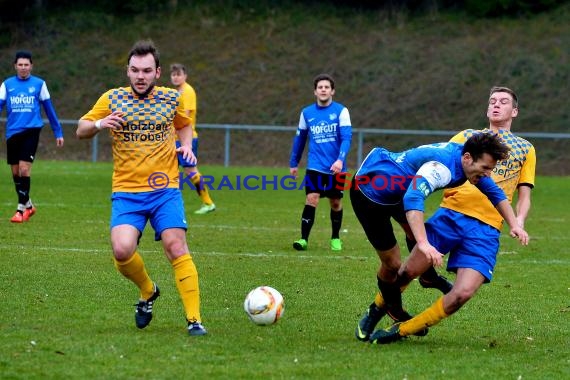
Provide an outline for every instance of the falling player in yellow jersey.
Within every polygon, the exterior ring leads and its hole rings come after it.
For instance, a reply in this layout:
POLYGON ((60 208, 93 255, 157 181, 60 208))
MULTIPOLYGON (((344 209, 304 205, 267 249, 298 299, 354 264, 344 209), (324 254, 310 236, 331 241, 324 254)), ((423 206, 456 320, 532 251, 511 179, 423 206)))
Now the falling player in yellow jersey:
POLYGON ((177 152, 191 162, 197 162, 191 148, 192 140, 191 121, 183 107, 177 89, 155 86, 161 72, 159 54, 152 41, 138 41, 128 55, 127 75, 131 86, 112 89, 104 93, 89 112, 80 119, 76 133, 79 139, 91 138, 102 130, 108 130, 111 136, 114 165, 112 186, 111 239, 115 265, 119 272, 134 283, 140 290, 140 297, 135 310, 135 321, 138 328, 144 328, 151 322, 153 305, 160 294, 159 288, 148 275, 142 258, 137 251, 138 243, 148 220, 155 231, 155 240, 161 240, 167 257, 173 267, 176 284, 185 310, 188 333, 192 335, 205 335, 206 331, 201 322, 198 274, 187 245, 186 236, 187 225, 179 183, 177 152), (175 148, 175 132, 181 143, 181 148, 175 148))
MULTIPOLYGON (((193 131, 192 149, 195 156, 198 157, 198 135, 196 129, 196 123, 197 103, 195 90, 187 82, 187 70, 185 66, 179 63, 175 63, 170 66, 170 76, 171 82, 177 89, 180 93, 183 100, 185 110, 187 114, 191 119, 191 123, 193 131)), ((184 174, 190 181, 196 190, 202 201, 202 207, 194 212, 196 214, 206 214, 214 211, 216 207, 209 194, 208 187, 203 185, 201 181, 202 176, 198 169, 197 164, 184 160, 179 153, 178 157, 179 165, 183 167, 184 174)), ((176 145, 179 146, 179 140, 176 145)))
MULTIPOLYGON (((499 247, 499 238, 503 220, 487 198, 470 183, 467 182, 461 186, 446 190, 440 208, 426 223, 427 239, 440 253, 450 253, 447 269, 457 273, 456 280, 450 292, 440 298, 431 306, 410 320, 396 324, 384 330, 378 330, 370 336, 370 342, 380 344, 389 343, 422 331, 427 327, 432 326, 459 310, 477 291, 481 285, 491 281, 499 247)), ((518 224, 522 229, 530 209, 531 201, 531 190, 534 186, 535 179, 536 153, 532 144, 511 132, 511 125, 519 110, 517 96, 511 89, 504 87, 493 87, 490 92, 487 113, 489 128, 482 131, 492 132, 499 135, 503 141, 510 149, 509 157, 505 160, 498 162, 492 174, 494 181, 502 188, 511 203, 515 190, 518 190, 518 199, 515 207, 518 224)), ((403 288, 433 264, 421 250, 419 241, 407 261, 399 270, 399 283, 403 288)), ((465 130, 453 137, 450 141, 463 142, 475 133, 481 132, 474 130, 465 130)))

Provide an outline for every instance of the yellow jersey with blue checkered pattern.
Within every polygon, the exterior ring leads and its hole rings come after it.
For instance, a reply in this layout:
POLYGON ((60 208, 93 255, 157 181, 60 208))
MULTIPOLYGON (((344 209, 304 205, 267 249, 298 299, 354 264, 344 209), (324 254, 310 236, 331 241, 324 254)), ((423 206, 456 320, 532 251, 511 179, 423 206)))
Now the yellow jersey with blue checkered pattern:
POLYGON ((194 89, 189 84, 185 82, 183 86, 182 90, 180 90, 181 96, 184 106, 184 108, 189 115, 191 119, 191 123, 193 131, 193 138, 197 138, 198 134, 196 128, 196 122, 197 106, 196 93, 194 89))
MULTIPOLYGON (((535 178, 536 156, 535 149, 531 143, 507 130, 498 130, 497 132, 503 141, 510 149, 508 158, 498 162, 492 173, 491 177, 499 187, 503 189, 509 201, 512 201, 514 193, 518 186, 523 185, 534 187, 535 178)), ((467 181, 459 187, 445 190, 441 207, 447 208, 475 218, 498 229, 502 228, 502 217, 486 196, 481 193, 476 187, 467 181)), ((463 143, 475 133, 486 132, 493 132, 489 129, 479 130, 468 129, 460 132, 449 141, 463 143)))
POLYGON ((186 115, 178 90, 165 87, 155 87, 146 97, 140 97, 132 91, 132 87, 122 87, 109 90, 101 96, 91 110, 80 119, 93 121, 101 119, 116 111, 122 112, 124 121, 121 127, 116 129, 109 129, 112 142, 112 149, 114 164, 112 187, 112 192, 143 192, 157 190, 157 182, 152 180, 158 175, 162 176, 159 184, 160 188, 178 188, 178 163, 175 149, 175 129, 180 129, 190 125, 192 120, 186 115))

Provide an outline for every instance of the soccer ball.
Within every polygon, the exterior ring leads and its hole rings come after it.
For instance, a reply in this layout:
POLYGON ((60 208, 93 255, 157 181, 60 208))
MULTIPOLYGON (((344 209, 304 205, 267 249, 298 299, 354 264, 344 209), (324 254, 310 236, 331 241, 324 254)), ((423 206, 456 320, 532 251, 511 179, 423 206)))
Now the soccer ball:
POLYGON ((284 301, 282 295, 274 288, 267 286, 260 286, 249 292, 244 301, 244 310, 252 322, 258 325, 270 325, 275 323, 282 317, 284 310, 284 301))

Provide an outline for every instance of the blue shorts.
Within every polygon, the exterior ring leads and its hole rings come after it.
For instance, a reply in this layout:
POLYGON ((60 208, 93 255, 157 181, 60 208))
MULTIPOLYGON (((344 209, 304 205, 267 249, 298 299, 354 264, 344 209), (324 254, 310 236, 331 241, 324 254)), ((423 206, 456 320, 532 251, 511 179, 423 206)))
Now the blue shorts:
POLYGON ((181 228, 187 231, 187 224, 181 192, 175 188, 168 188, 159 190, 147 192, 132 193, 126 192, 114 192, 111 197, 112 203, 111 221, 110 225, 111 229, 116 226, 125 224, 133 226, 142 234, 148 220, 155 231, 155 241, 161 240, 161 233, 165 230, 171 228, 181 228))
MULTIPOLYGON (((177 155, 179 166, 186 167, 196 167, 197 165, 198 164, 193 164, 183 158, 182 154, 178 153, 177 155)), ((198 158, 198 138, 193 138, 192 143, 192 151, 196 158, 198 158)), ((176 140, 176 148, 180 148, 181 144, 179 140, 176 140)))
POLYGON ((457 272, 457 268, 471 268, 481 273, 485 278, 485 282, 491 281, 499 247, 500 231, 493 227, 476 219, 446 208, 439 208, 425 223, 428 241, 439 251, 444 254, 450 253, 447 266, 448 271, 457 272))

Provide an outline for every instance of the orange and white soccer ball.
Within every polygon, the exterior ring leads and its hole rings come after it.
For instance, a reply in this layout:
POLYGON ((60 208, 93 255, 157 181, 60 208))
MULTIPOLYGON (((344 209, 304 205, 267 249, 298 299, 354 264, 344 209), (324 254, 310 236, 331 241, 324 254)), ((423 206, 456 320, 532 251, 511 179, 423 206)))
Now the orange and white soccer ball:
POLYGON ((268 286, 260 286, 250 291, 246 297, 244 303, 244 310, 252 322, 258 325, 270 325, 276 323, 282 316, 284 312, 284 300, 280 292, 273 288, 268 286))

